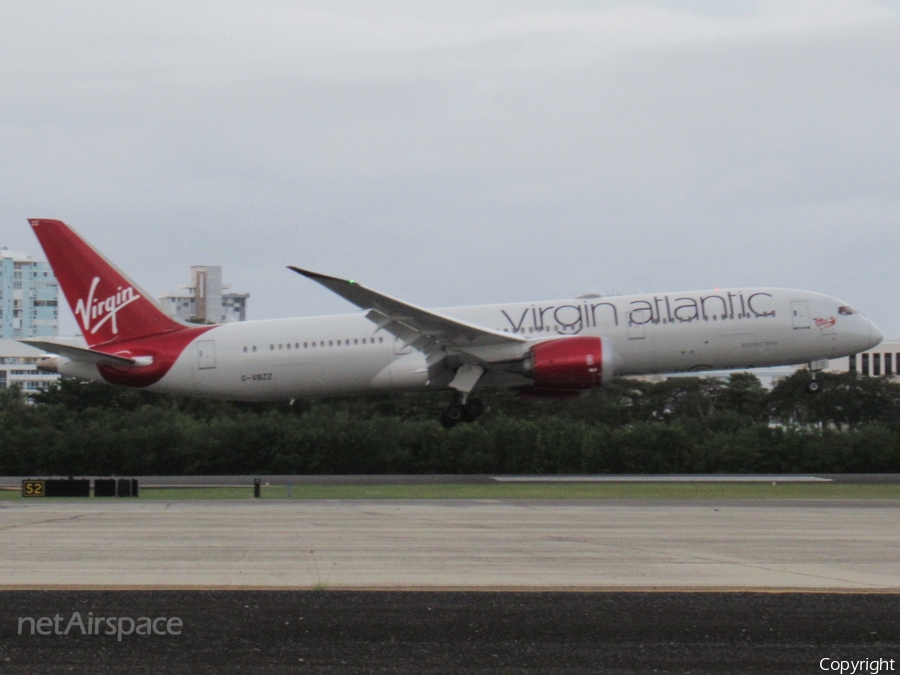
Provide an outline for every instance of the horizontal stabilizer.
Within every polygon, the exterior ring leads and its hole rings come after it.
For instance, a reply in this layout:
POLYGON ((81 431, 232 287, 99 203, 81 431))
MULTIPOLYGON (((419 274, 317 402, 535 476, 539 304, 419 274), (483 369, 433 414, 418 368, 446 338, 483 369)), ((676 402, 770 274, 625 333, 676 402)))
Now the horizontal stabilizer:
POLYGON ((62 344, 50 341, 30 339, 21 339, 20 342, 52 354, 60 355, 75 361, 130 367, 138 365, 135 359, 70 345, 62 344))

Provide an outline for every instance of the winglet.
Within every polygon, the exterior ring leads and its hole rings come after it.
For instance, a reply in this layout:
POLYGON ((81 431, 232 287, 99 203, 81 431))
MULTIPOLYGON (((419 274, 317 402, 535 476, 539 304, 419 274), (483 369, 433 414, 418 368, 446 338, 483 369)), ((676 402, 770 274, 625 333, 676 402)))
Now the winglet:
POLYGON ((371 301, 375 293, 365 289, 354 281, 331 276, 303 269, 293 266, 287 266, 293 271, 319 283, 343 298, 363 309, 370 309, 374 307, 371 301))
POLYGON ((303 269, 293 266, 288 266, 288 269, 292 270, 308 278, 321 282, 327 281, 334 282, 339 282, 349 284, 355 284, 356 282, 352 280, 347 280, 303 269))

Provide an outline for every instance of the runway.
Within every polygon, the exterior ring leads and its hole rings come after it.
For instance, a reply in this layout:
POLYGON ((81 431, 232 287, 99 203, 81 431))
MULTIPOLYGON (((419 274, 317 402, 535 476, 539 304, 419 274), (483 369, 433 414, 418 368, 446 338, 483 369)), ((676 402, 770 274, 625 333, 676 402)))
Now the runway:
POLYGON ((247 500, 211 501, 0 501, 0 587, 7 589, 386 589, 594 590, 603 589, 731 589, 900 590, 900 503, 893 501, 775 501, 683 502, 645 501, 333 500, 247 500))

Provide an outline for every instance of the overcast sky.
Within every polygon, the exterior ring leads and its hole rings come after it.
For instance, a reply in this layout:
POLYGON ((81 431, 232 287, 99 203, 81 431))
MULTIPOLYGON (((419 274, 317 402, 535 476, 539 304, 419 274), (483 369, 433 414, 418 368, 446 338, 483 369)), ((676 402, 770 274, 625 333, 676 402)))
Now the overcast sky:
MULTIPOLYGON (((900 2, 810 0, 651 2, 457 0, 452 3, 395 0, 296 2, 273 0, 39 1, 5 0, 0 7, 0 244, 43 256, 25 218, 46 217, 66 220, 150 292, 161 294, 188 282, 191 264, 222 264, 234 291, 250 292, 250 319, 351 311, 350 305, 284 268, 290 264, 356 280, 419 305, 440 306, 560 298, 587 292, 654 292, 749 286, 799 287, 835 295, 869 315, 889 337, 900 337, 900 2)), ((62 333, 76 331, 70 312, 63 312, 62 333)))

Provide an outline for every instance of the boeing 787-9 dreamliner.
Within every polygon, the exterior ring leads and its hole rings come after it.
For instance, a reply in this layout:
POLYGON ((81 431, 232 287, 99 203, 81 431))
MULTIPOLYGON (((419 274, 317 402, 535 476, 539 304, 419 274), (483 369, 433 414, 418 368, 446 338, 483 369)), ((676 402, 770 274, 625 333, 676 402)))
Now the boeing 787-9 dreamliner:
POLYGON ((54 355, 38 362, 41 369, 79 378, 151 391, 244 401, 265 401, 403 391, 449 390, 453 399, 440 418, 445 426, 474 421, 485 407, 472 393, 487 387, 507 387, 533 398, 573 398, 607 384, 613 376, 810 364, 814 371, 830 359, 868 350, 883 339, 876 325, 842 301, 818 293, 780 288, 744 288, 605 297, 589 295, 566 299, 426 310, 367 288, 358 283, 292 267, 295 272, 322 285, 362 310, 346 315, 249 321, 214 325, 185 324, 166 315, 151 297, 64 223, 56 220, 32 219, 31 224, 56 275, 86 342, 86 348, 40 339, 21 340, 54 355))

